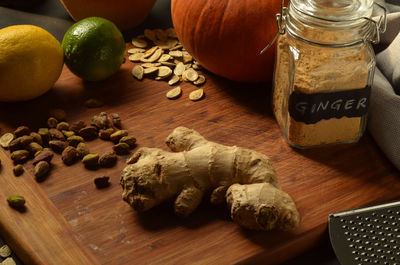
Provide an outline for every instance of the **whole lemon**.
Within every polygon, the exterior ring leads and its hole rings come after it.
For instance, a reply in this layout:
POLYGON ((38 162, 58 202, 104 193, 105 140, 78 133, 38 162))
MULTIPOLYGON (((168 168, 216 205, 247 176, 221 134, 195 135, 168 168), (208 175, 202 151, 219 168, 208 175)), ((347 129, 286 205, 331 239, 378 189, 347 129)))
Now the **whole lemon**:
POLYGON ((71 26, 65 34, 62 43, 64 54, 65 63, 72 72, 85 80, 92 81, 104 80, 119 70, 120 67, 124 60, 125 52, 125 42, 121 32, 112 22, 106 19, 98 17, 90 17, 79 21, 71 26))
POLYGON ((63 52, 60 43, 47 31, 39 27, 31 25, 16 25, 0 29, 0 101, 8 102, 29 100, 38 97, 50 89, 54 84, 61 74, 63 63, 63 52))

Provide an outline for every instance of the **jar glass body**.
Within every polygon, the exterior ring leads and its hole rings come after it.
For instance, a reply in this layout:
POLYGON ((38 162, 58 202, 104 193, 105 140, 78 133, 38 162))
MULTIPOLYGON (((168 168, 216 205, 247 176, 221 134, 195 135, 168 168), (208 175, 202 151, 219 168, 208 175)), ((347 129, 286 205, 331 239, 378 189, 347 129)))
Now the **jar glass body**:
POLYGON ((295 147, 303 148, 323 146, 332 144, 357 142, 365 130, 367 119, 367 112, 360 109, 368 108, 370 88, 372 84, 375 66, 375 56, 370 43, 364 40, 360 41, 361 37, 367 35, 369 31, 368 24, 341 25, 337 27, 331 27, 308 25, 296 18, 290 17, 290 8, 287 20, 287 29, 285 34, 279 36, 277 43, 277 51, 274 77, 273 106, 275 117, 288 143, 295 147))

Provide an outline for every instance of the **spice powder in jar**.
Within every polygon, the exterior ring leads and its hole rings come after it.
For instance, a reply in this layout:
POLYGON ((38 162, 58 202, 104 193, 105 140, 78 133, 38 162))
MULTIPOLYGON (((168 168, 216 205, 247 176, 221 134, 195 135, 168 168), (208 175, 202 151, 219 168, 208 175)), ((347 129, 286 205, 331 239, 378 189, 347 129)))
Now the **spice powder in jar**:
POLYGON ((322 146, 331 144, 356 142, 362 135, 366 126, 368 106, 375 65, 375 56, 370 42, 379 35, 378 29, 372 21, 365 18, 371 18, 372 12, 373 0, 291 0, 286 13, 282 14, 285 30, 277 39, 277 51, 274 78, 273 103, 275 117, 285 137, 290 145, 301 148, 322 146))

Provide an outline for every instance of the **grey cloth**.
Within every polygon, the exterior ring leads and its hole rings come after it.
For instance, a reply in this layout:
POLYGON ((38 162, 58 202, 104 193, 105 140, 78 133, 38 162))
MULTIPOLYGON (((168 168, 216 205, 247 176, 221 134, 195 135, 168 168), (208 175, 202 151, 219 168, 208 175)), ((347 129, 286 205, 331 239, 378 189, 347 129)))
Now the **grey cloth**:
POLYGON ((386 0, 386 2, 377 0, 377 2, 385 5, 388 11, 393 13, 388 14, 388 27, 386 32, 382 35, 381 42, 376 48, 376 53, 377 67, 375 71, 374 82, 372 88, 370 107, 369 112, 368 129, 378 145, 391 162, 400 170, 400 77, 400 2, 397 0, 386 0))

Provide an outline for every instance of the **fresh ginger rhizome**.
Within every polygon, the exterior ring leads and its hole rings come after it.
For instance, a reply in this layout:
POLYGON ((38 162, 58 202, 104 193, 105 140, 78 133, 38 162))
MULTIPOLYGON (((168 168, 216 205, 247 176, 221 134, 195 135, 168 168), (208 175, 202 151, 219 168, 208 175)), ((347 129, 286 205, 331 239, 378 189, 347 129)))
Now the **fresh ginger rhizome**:
POLYGON ((127 161, 128 165, 123 169, 120 182, 123 188, 122 198, 137 211, 146 211, 159 204, 175 197, 174 208, 175 213, 180 216, 188 216, 197 208, 206 193, 211 191, 211 204, 218 204, 226 201, 231 213, 232 219, 244 228, 259 230, 270 230, 276 228, 284 230, 292 230, 298 226, 300 218, 294 202, 290 196, 279 188, 274 169, 267 156, 255 151, 234 146, 226 146, 207 140, 196 131, 183 127, 178 127, 166 138, 166 143, 173 152, 169 152, 156 148, 141 148, 127 161))

